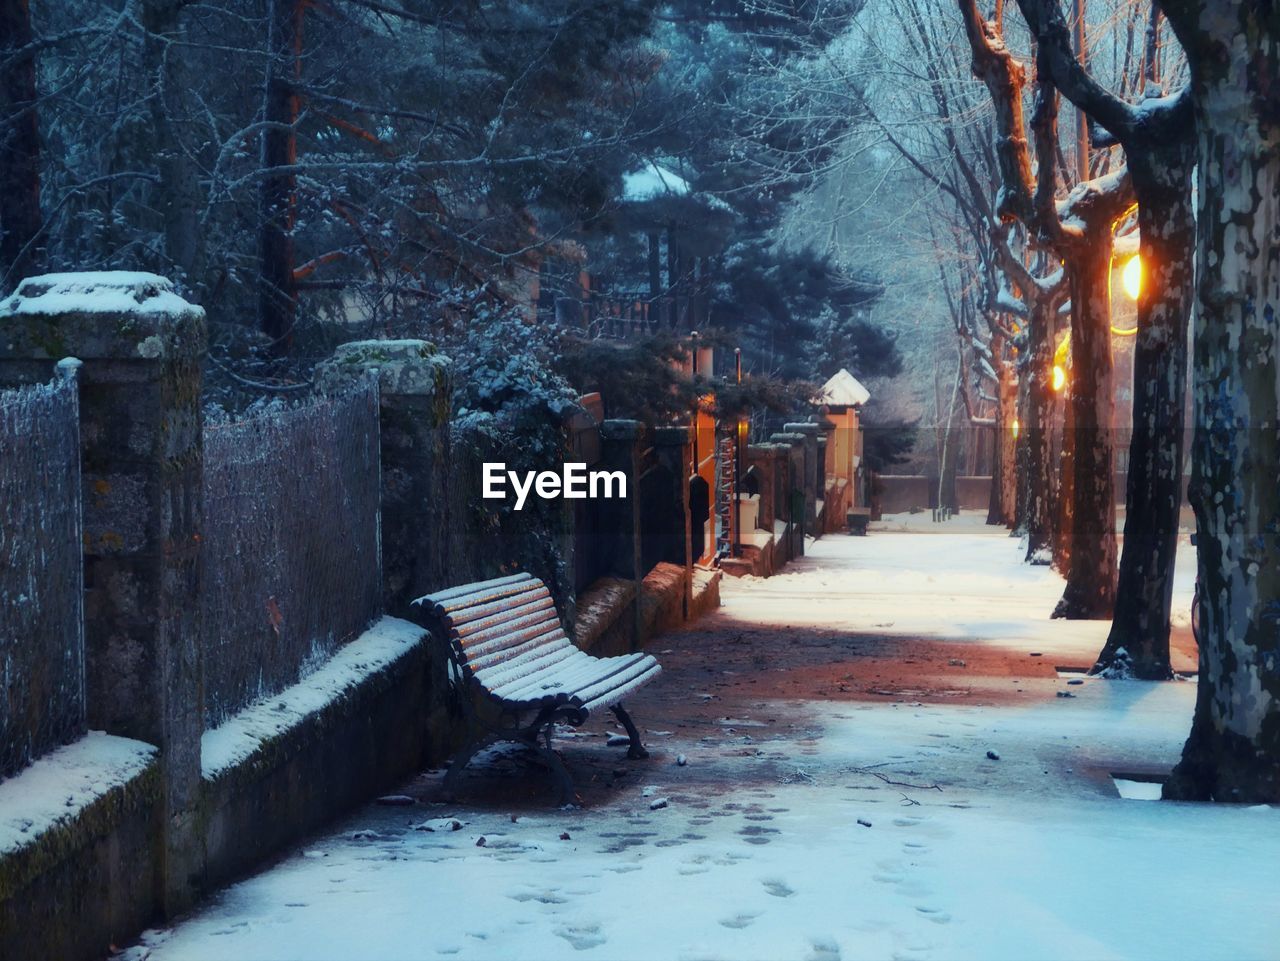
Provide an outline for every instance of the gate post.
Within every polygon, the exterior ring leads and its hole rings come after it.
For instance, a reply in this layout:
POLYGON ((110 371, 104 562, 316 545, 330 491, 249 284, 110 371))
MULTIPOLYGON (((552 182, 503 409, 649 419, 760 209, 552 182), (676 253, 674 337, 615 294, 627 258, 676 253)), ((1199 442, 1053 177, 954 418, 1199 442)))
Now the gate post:
POLYGON ((446 484, 448 457, 451 380, 449 362, 428 342, 420 340, 364 341, 341 344, 332 357, 317 366, 313 379, 318 389, 336 392, 375 371, 379 381, 380 415, 382 577, 384 610, 397 617, 409 617, 409 602, 425 593, 448 586, 448 520, 446 484))
POLYGON ((81 360, 80 393, 83 505, 87 726, 157 745, 160 753, 163 794, 160 827, 163 849, 158 878, 164 912, 171 916, 192 904, 204 863, 196 816, 201 783, 200 751, 203 728, 203 648, 199 620, 199 543, 203 510, 201 368, 206 346, 204 311, 179 297, 168 280, 148 273, 48 274, 23 280, 14 295, 0 302, 0 385, 9 386, 46 380, 54 363, 68 354, 81 360))
POLYGON ((692 595, 692 568, 693 564, 689 504, 689 481, 692 470, 691 428, 686 425, 659 427, 654 430, 654 447, 657 460, 673 477, 677 489, 672 492, 671 504, 679 509, 679 529, 681 533, 677 550, 681 557, 680 562, 685 571, 684 604, 684 614, 687 619, 692 595))
POLYGON ((639 443, 642 426, 638 420, 606 419, 600 425, 602 448, 601 466, 607 470, 623 472, 626 478, 627 497, 613 502, 606 514, 610 528, 606 535, 613 544, 613 567, 618 576, 633 580, 635 587, 634 609, 631 628, 631 650, 638 650, 642 639, 642 589, 645 572, 641 568, 639 473, 639 443))

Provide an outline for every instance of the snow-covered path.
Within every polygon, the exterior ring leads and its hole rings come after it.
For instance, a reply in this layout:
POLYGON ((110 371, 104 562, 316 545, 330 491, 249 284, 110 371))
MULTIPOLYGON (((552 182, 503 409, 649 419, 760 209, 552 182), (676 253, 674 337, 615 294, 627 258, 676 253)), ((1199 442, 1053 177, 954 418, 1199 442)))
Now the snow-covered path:
MULTIPOLYGON (((1019 565, 1016 543, 960 519, 938 532, 880 531, 867 538, 826 537, 779 578, 726 583, 724 608, 694 628, 656 641, 670 669, 658 685, 680 690, 637 709, 654 757, 618 769, 615 792, 584 810, 504 809, 473 793, 465 805, 432 804, 437 777, 427 775, 405 788, 420 801, 411 807, 371 805, 255 877, 231 887, 173 929, 153 931, 125 954, 131 959, 404 958, 904 958, 1280 958, 1280 919, 1273 873, 1280 858, 1280 810, 1121 800, 1109 773, 1167 769, 1176 759, 1190 719, 1194 683, 1143 684, 1058 677, 1046 664, 1070 665, 1097 652, 1106 624, 1049 622, 1046 615, 1062 585, 1056 574, 1019 565), (826 644, 847 682, 837 691, 786 702, 704 654, 723 640, 745 646, 758 673, 796 673, 769 653, 785 645, 826 644), (879 656, 859 640, 864 633, 881 645, 923 637, 971 654, 933 664, 917 645, 898 653, 923 671, 920 699, 898 678, 873 683, 859 673, 879 656), (697 717, 676 705, 703 698, 717 716, 697 717)), ((606 756, 603 722, 561 745, 567 757, 606 756)))

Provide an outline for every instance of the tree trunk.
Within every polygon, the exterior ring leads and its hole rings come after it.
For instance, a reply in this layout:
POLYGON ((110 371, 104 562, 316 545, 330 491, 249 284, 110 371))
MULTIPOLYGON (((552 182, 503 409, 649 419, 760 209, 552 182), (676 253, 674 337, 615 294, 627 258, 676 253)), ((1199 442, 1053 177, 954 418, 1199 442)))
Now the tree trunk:
POLYGON ((1026 463, 1024 478, 1024 512, 1021 520, 1027 539, 1026 561, 1030 563, 1048 565, 1052 558, 1053 528, 1051 430, 1053 395, 1050 381, 1053 350, 1053 317, 1056 307, 1050 298, 1036 298, 1030 308, 1028 323, 1028 358, 1021 375, 1027 382, 1026 422, 1020 425, 1020 432, 1025 433, 1026 463))
POLYGON ((36 63, 34 52, 10 61, 11 51, 23 48, 33 42, 28 0, 0 0, 0 63, 7 64, 0 72, 0 296, 16 286, 20 280, 36 271, 39 259, 36 243, 42 228, 40 201, 40 149, 37 112, 36 63))
POLYGON ((650 231, 647 236, 648 244, 648 268, 650 297, 652 305, 658 305, 662 292, 660 262, 660 238, 658 232, 650 231))
POLYGON ((299 77, 302 18, 302 0, 268 0, 268 58, 264 96, 264 119, 268 125, 263 134, 261 146, 261 166, 267 173, 262 179, 259 191, 259 327, 271 340, 271 352, 278 357, 288 353, 292 340, 296 317, 295 259, 293 237, 296 178, 291 170, 274 172, 276 168, 290 168, 296 163, 296 135, 294 127, 298 114, 298 99, 292 83, 299 77))
POLYGON ((1074 619, 1110 618, 1114 607, 1117 567, 1115 524, 1113 420, 1114 404, 1110 323, 1110 283, 1112 244, 1110 229, 1095 229, 1087 232, 1093 242, 1077 247, 1068 266, 1072 300, 1071 323, 1073 367, 1071 388, 1073 472, 1071 557, 1064 594, 1052 616, 1074 619))
POLYGON ((1012 364, 1002 363, 998 369, 998 416, 995 443, 998 450, 998 475, 993 479, 998 489, 1000 508, 1000 522, 1011 529, 1017 525, 1017 476, 1016 441, 1010 429, 1012 419, 1016 416, 1018 386, 1012 364))
POLYGON ((1138 332, 1134 348, 1133 433, 1130 447, 1124 539, 1112 628, 1091 673, 1162 681, 1172 677, 1169 648, 1171 598, 1182 494, 1187 325, 1192 296, 1195 225, 1191 206, 1190 177, 1193 160, 1190 142, 1180 148, 1176 143, 1127 152, 1138 199, 1144 277, 1138 303, 1138 332))
POLYGON ((181 38, 180 14, 185 0, 145 0, 143 7, 144 51, 148 76, 156 86, 156 94, 150 98, 151 128, 148 132, 159 174, 158 196, 152 206, 159 212, 167 262, 163 271, 186 288, 196 288, 201 274, 202 234, 199 223, 200 200, 197 177, 179 139, 179 124, 174 122, 174 115, 179 109, 180 96, 187 84, 183 47, 169 45, 168 41, 181 38))
MULTIPOLYGON (((1054 567, 1064 575, 1069 572, 1074 530, 1075 505, 1074 500, 1075 478, 1074 424, 1075 420, 1073 400, 1075 385, 1069 381, 1054 399, 1062 402, 1060 440, 1057 451, 1057 469, 1055 476, 1057 481, 1054 547, 1054 567)), ((1059 410, 1055 402, 1054 413, 1056 419, 1059 410)))
POLYGON ((1274 85, 1280 70, 1280 6, 1239 1, 1216 4, 1211 18, 1200 3, 1174 3, 1165 11, 1188 52, 1198 123, 1198 296, 1194 327, 1193 366, 1195 433, 1192 444, 1193 502, 1197 517, 1201 647, 1198 696, 1191 733, 1164 793, 1165 798, 1280 803, 1280 482, 1280 265, 1276 257, 1276 233, 1280 218, 1280 131, 1274 85))
POLYGON ((1001 501, 1001 482, 1003 474, 1002 463, 1003 446, 1000 442, 1000 432, 1001 428, 999 414, 996 418, 997 424, 992 430, 992 441, 991 482, 989 486, 988 509, 986 524, 994 526, 1003 524, 1003 515, 1001 501))

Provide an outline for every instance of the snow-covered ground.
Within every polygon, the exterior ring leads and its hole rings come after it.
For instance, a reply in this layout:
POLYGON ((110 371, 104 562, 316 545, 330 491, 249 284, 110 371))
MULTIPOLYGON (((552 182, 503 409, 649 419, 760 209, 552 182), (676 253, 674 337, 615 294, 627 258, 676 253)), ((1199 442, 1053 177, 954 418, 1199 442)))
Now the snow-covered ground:
MULTIPOLYGON (((1019 565, 1017 543, 961 518, 935 532, 879 531, 866 538, 829 537, 810 545, 810 554, 776 579, 725 582, 725 607, 693 631, 658 640, 674 668, 653 687, 694 682, 687 646, 752 625, 770 625, 769 643, 806 642, 802 626, 885 636, 938 638, 1036 670, 949 682, 981 694, 1002 684, 1018 694, 990 705, 913 700, 910 692, 788 702, 732 694, 741 678, 722 678, 727 717, 699 726, 687 715, 644 714, 653 758, 631 764, 615 795, 584 810, 503 809, 473 795, 470 806, 434 804, 415 781, 413 806, 371 805, 254 878, 233 886, 173 929, 152 931, 125 955, 131 959, 406 958, 797 958, 1280 958, 1280 914, 1274 874, 1280 859, 1280 810, 1120 799, 1109 774, 1166 770, 1176 760, 1189 723, 1195 684, 1096 681, 1055 675, 1043 663, 1073 664, 1096 653, 1107 625, 1048 621, 1062 581, 1048 570, 1019 565)), ((561 741, 566 755, 602 750, 604 722, 594 723, 595 736, 561 741)), ((1189 603, 1190 577, 1181 577, 1180 604, 1189 603)), ((760 672, 775 669, 767 656, 757 655, 760 672)), ((957 678, 971 672, 956 658, 957 678)))

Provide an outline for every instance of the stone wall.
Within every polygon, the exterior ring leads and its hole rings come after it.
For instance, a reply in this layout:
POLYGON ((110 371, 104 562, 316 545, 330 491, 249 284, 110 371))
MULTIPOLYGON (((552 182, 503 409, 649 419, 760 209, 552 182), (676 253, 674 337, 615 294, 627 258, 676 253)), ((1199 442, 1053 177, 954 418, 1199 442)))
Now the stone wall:
MULTIPOLYGON (((200 403, 204 313, 176 296, 167 280, 143 273, 32 277, 0 305, 0 388, 44 382, 64 354, 81 358, 78 455, 84 467, 83 530, 65 570, 84 573, 83 717, 94 731, 37 759, 0 786, 0 823, 18 819, 29 829, 0 836, 0 957, 100 958, 159 917, 178 915, 206 892, 351 806, 448 753, 453 729, 449 681, 435 645, 413 624, 386 618, 341 648, 384 601, 444 572, 449 546, 443 536, 427 537, 428 550, 415 550, 420 515, 401 509, 385 542, 399 547, 381 559, 394 589, 378 582, 377 502, 395 504, 408 472, 443 487, 441 451, 398 436, 396 490, 380 489, 378 407, 366 389, 362 422, 328 417, 331 439, 357 455, 345 468, 326 459, 314 431, 228 438, 228 447, 261 461, 261 471, 229 472, 212 489, 241 495, 281 474, 286 497, 245 510, 238 500, 205 502, 205 433, 200 403), (324 556, 335 577, 308 589, 333 595, 354 589, 362 613, 350 624, 303 630, 286 645, 281 638, 306 616, 270 582, 277 567, 295 564, 269 532, 284 521, 315 525, 317 538, 303 553, 324 556), (245 606, 255 634, 201 613, 205 590, 220 590, 220 569, 256 594, 245 606), (209 509, 237 513, 250 528, 206 544, 209 509), (246 563, 246 540, 263 534, 262 569, 246 563), (221 723, 206 730, 205 691, 221 723), (341 489, 316 499, 309 494, 331 482, 341 489), (40 786, 65 783, 56 800, 40 786), (361 523, 346 509, 364 503, 361 523), (227 669, 237 675, 228 696, 227 669)), ((448 402, 436 361, 421 357, 430 389, 414 396, 447 417, 448 402)), ((57 737, 78 734, 85 721, 61 709, 52 690, 30 693, 73 721, 57 737)), ((40 535, 13 527, 17 555, 34 554, 40 535)), ((381 409, 382 425, 411 409, 402 391, 381 409)), ((31 644, 34 626, 23 625, 18 645, 31 644)), ((39 471, 24 471, 27 480, 48 481, 39 471)))

